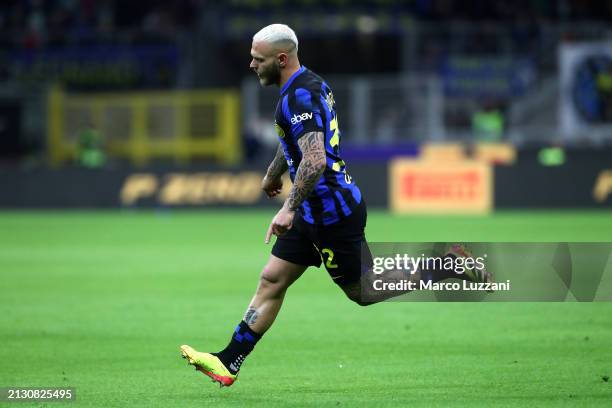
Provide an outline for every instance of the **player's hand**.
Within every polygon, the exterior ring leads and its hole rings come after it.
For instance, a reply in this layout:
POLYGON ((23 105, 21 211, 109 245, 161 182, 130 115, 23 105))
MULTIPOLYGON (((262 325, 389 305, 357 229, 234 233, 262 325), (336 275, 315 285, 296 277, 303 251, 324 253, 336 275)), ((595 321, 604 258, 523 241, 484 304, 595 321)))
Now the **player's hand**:
POLYGON ((265 176, 262 181, 262 188, 268 197, 268 198, 272 198, 280 194, 282 190, 283 183, 281 177, 274 178, 270 178, 267 176, 265 176))
POLYGON ((295 211, 291 210, 285 206, 283 206, 273 219, 270 225, 266 234, 265 243, 268 244, 273 234, 279 236, 285 233, 292 228, 293 219, 295 215, 295 211))

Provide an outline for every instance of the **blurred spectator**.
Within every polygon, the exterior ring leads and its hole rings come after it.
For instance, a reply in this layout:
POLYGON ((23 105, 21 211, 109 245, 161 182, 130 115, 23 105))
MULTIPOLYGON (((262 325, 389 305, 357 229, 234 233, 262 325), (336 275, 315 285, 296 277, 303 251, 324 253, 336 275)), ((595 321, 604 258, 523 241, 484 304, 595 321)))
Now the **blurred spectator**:
POLYGON ((499 104, 491 101, 485 104, 482 108, 475 111, 472 117, 472 129, 475 140, 479 141, 496 142, 501 140, 504 132, 505 120, 504 114, 499 104))
POLYGON ((195 0, 181 0, 171 3, 155 0, 147 2, 121 2, 117 0, 24 0, 5 1, 0 7, 0 35, 2 43, 13 49, 38 49, 50 46, 59 46, 69 44, 85 44, 124 41, 145 36, 170 39, 175 35, 178 27, 187 28, 191 26, 196 16, 193 9, 195 0))
POLYGON ((89 127, 82 129, 78 138, 78 161, 81 166, 88 168, 98 168, 103 167, 106 161, 106 156, 102 148, 103 142, 102 137, 97 129, 90 125, 89 127))

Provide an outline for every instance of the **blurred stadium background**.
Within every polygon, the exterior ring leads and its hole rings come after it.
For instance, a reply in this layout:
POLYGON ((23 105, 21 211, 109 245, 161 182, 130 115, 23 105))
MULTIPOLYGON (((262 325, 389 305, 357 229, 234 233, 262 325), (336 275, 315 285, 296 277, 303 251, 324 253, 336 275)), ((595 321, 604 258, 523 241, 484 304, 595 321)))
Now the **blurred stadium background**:
POLYGON ((338 106, 344 156, 372 206, 408 211, 438 208, 443 212, 488 212, 492 209, 524 207, 610 208, 612 141, 612 53, 609 24, 612 6, 597 1, 551 1, 487 2, 370 0, 356 1, 226 1, 131 2, 71 0, 45 1, 4 1, 0 14, 2 45, 0 154, 3 190, 0 196, 1 207, 158 207, 262 204, 256 186, 258 176, 272 156, 277 142, 271 122, 277 94, 274 88, 262 89, 248 68, 251 34, 272 21, 285 21, 299 33, 301 61, 330 81, 338 106), (446 163, 445 170, 420 163, 416 168, 392 170, 395 158, 446 163))
POLYGON ((259 184, 277 145, 272 119, 278 89, 262 89, 248 68, 252 34, 274 21, 289 24, 300 38, 300 62, 326 78, 334 91, 342 137, 341 153, 370 206, 369 238, 374 241, 612 241, 612 2, 590 0, 529 1, 389 0, 230 0, 226 1, 6 0, 0 6, 0 290, 1 386, 76 386, 82 406, 198 406, 203 395, 211 404, 322 405, 355 404, 468 405, 582 404, 589 406, 609 404, 610 312, 608 304, 539 305, 393 304, 355 310, 322 273, 309 273, 296 284, 278 323, 255 353, 233 395, 205 389, 173 359, 178 343, 221 346, 245 307, 268 252, 261 243, 269 221, 280 202, 263 199, 259 184), (393 348, 422 350, 399 367, 384 359, 393 348), (309 339, 292 337, 295 327, 322 328, 309 339), (484 343, 479 359, 466 351, 484 343), (363 331, 380 335, 361 344, 363 331), (279 372, 283 379, 273 383, 269 372, 279 372))

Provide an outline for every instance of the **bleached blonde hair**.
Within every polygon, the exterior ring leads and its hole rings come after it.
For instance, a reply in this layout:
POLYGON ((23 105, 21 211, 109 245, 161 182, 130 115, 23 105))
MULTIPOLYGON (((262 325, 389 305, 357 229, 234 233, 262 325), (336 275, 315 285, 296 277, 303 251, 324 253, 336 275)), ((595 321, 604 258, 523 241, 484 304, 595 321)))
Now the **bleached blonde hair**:
POLYGON ((268 43, 273 44, 281 42, 290 42, 294 45, 297 51, 298 45, 298 40, 296 35, 294 31, 288 26, 284 24, 272 24, 263 28, 259 31, 253 36, 253 42, 264 42, 268 43))

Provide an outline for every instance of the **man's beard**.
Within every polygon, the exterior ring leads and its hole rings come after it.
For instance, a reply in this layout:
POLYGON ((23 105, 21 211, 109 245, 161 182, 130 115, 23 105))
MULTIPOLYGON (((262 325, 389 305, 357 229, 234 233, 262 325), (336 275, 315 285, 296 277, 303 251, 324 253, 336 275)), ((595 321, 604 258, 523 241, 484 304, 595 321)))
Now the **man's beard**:
POLYGON ((260 77, 260 83, 264 86, 266 86, 274 84, 279 85, 280 83, 280 67, 278 64, 270 65, 270 69, 264 72, 260 77))

